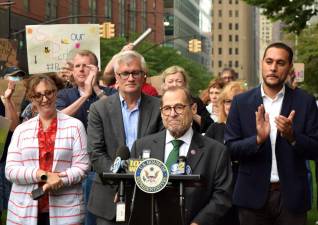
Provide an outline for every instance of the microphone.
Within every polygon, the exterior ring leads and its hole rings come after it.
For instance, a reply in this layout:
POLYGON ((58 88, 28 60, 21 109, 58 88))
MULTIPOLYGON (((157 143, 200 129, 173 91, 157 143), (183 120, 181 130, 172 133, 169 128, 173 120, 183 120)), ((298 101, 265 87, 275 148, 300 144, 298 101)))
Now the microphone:
POLYGON ((126 163, 125 161, 129 159, 130 155, 130 152, 128 147, 126 146, 120 146, 116 151, 116 157, 113 164, 110 169, 111 172, 113 173, 117 173, 121 172, 122 169, 124 169, 126 163))
POLYGON ((177 163, 176 163, 171 166, 171 170, 170 170, 172 175, 182 175, 186 174, 186 157, 184 156, 179 156, 178 161, 177 159, 177 163))
POLYGON ((149 28, 142 34, 140 34, 142 35, 138 37, 132 44, 134 47, 136 46, 148 36, 152 31, 152 30, 153 29, 149 28))

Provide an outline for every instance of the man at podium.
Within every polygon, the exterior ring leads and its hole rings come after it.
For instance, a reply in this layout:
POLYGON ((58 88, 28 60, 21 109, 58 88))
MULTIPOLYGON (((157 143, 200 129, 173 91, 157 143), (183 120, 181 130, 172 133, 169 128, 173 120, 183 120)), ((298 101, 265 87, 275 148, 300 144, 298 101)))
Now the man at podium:
MULTIPOLYGON (((185 156, 187 166, 191 168, 192 174, 200 174, 204 182, 204 187, 185 187, 185 218, 186 224, 197 225, 219 224, 220 219, 231 206, 232 183, 232 178, 229 153, 224 146, 209 138, 203 136, 192 129, 191 124, 193 120, 193 116, 196 112, 196 105, 193 104, 191 96, 188 90, 182 87, 174 87, 164 92, 161 101, 161 115, 165 130, 155 134, 138 139, 134 144, 132 150, 132 157, 138 157, 145 148, 151 150, 150 157, 159 159, 165 163, 170 171, 177 161, 180 156, 185 156)), ((178 212, 171 212, 171 215, 176 214, 178 212)))

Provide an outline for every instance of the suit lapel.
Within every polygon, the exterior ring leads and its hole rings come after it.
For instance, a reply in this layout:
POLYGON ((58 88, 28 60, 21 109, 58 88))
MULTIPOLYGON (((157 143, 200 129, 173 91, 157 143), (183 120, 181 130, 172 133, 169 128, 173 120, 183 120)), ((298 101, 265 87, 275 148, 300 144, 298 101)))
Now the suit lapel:
POLYGON ((151 101, 147 101, 149 100, 143 93, 141 96, 140 109, 138 127, 138 131, 137 138, 139 138, 145 136, 147 129, 151 118, 152 110, 153 112, 151 101))
POLYGON ((113 129, 114 127, 114 132, 116 133, 116 137, 119 139, 119 143, 126 143, 125 136, 124 126, 122 113, 121 109, 121 105, 120 100, 118 92, 115 97, 108 100, 110 101, 109 108, 109 116, 110 114, 113 118, 110 119, 113 129))
POLYGON ((199 161, 203 154, 203 141, 201 140, 202 136, 198 133, 194 131, 194 132, 189 149, 187 156, 187 163, 193 171, 196 167, 199 162, 199 161))
POLYGON ((263 102, 261 91, 261 85, 259 85, 259 87, 255 90, 254 101, 252 101, 256 104, 254 105, 256 112, 258 107, 259 106, 264 103, 263 102))
POLYGON ((153 141, 153 146, 154 146, 151 152, 151 158, 155 158, 161 160, 163 163, 164 161, 165 146, 166 134, 166 130, 162 131, 161 131, 153 141))

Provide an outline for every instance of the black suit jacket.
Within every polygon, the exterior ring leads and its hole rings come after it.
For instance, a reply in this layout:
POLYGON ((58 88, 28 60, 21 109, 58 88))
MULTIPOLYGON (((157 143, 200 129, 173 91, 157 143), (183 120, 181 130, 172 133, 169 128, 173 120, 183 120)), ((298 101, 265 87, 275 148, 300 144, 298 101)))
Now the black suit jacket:
MULTIPOLYGON (((88 144, 87 148, 89 153, 91 162, 94 170, 99 174, 103 172, 109 172, 115 158, 117 148, 125 145, 125 133, 119 95, 117 92, 117 94, 110 96, 106 99, 102 99, 92 104, 90 108, 90 112, 88 116, 88 144)), ((115 217, 115 205, 113 202, 115 194, 117 191, 117 185, 103 185, 99 176, 96 176, 90 192, 88 207, 89 211, 102 218, 109 220, 113 220, 115 217)), ((158 98, 153 97, 142 94, 141 96, 139 120, 137 137, 139 138, 149 134, 155 133, 163 129, 160 113, 160 103, 158 98)))
MULTIPOLYGON (((272 158, 272 152, 270 138, 260 146, 256 146, 256 127, 255 114, 257 107, 263 103, 261 95, 260 86, 249 91, 234 97, 226 124, 225 137, 226 144, 231 152, 232 158, 238 159, 240 163, 237 181, 235 186, 233 198, 233 203, 239 206, 244 207, 258 209, 263 207, 268 196, 270 185, 270 181, 272 158)), ((294 135, 296 140, 296 145, 292 146, 288 141, 280 136, 278 131, 275 151, 283 201, 285 207, 291 211, 300 213, 305 212, 310 208, 309 183, 307 178, 305 160, 317 158, 318 152, 318 112, 314 97, 309 95, 300 89, 292 90, 287 85, 282 105, 281 114, 287 117, 293 109, 296 112, 293 124, 294 135)))
MULTIPOLYGON (((190 165, 193 174, 201 174, 204 179, 206 186, 204 187, 185 187, 185 198, 186 224, 190 224, 192 221, 202 225, 218 224, 220 217, 224 215, 231 205, 232 177, 229 154, 224 145, 221 144, 194 131, 194 133, 187 156, 187 164, 190 165)), ((137 157, 141 154, 143 149, 151 149, 151 158, 155 158, 164 161, 166 131, 162 131, 162 132, 139 139, 135 143, 132 149, 132 157, 137 157)))

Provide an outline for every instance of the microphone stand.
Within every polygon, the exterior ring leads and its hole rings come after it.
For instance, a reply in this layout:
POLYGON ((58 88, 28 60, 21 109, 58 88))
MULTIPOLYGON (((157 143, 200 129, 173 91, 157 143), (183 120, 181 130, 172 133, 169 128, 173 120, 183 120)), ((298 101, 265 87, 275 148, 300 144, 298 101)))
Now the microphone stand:
POLYGON ((181 224, 184 225, 185 225, 185 218, 184 211, 185 213, 184 197, 184 188, 183 181, 180 180, 179 183, 179 202, 180 208, 181 220, 181 224))

